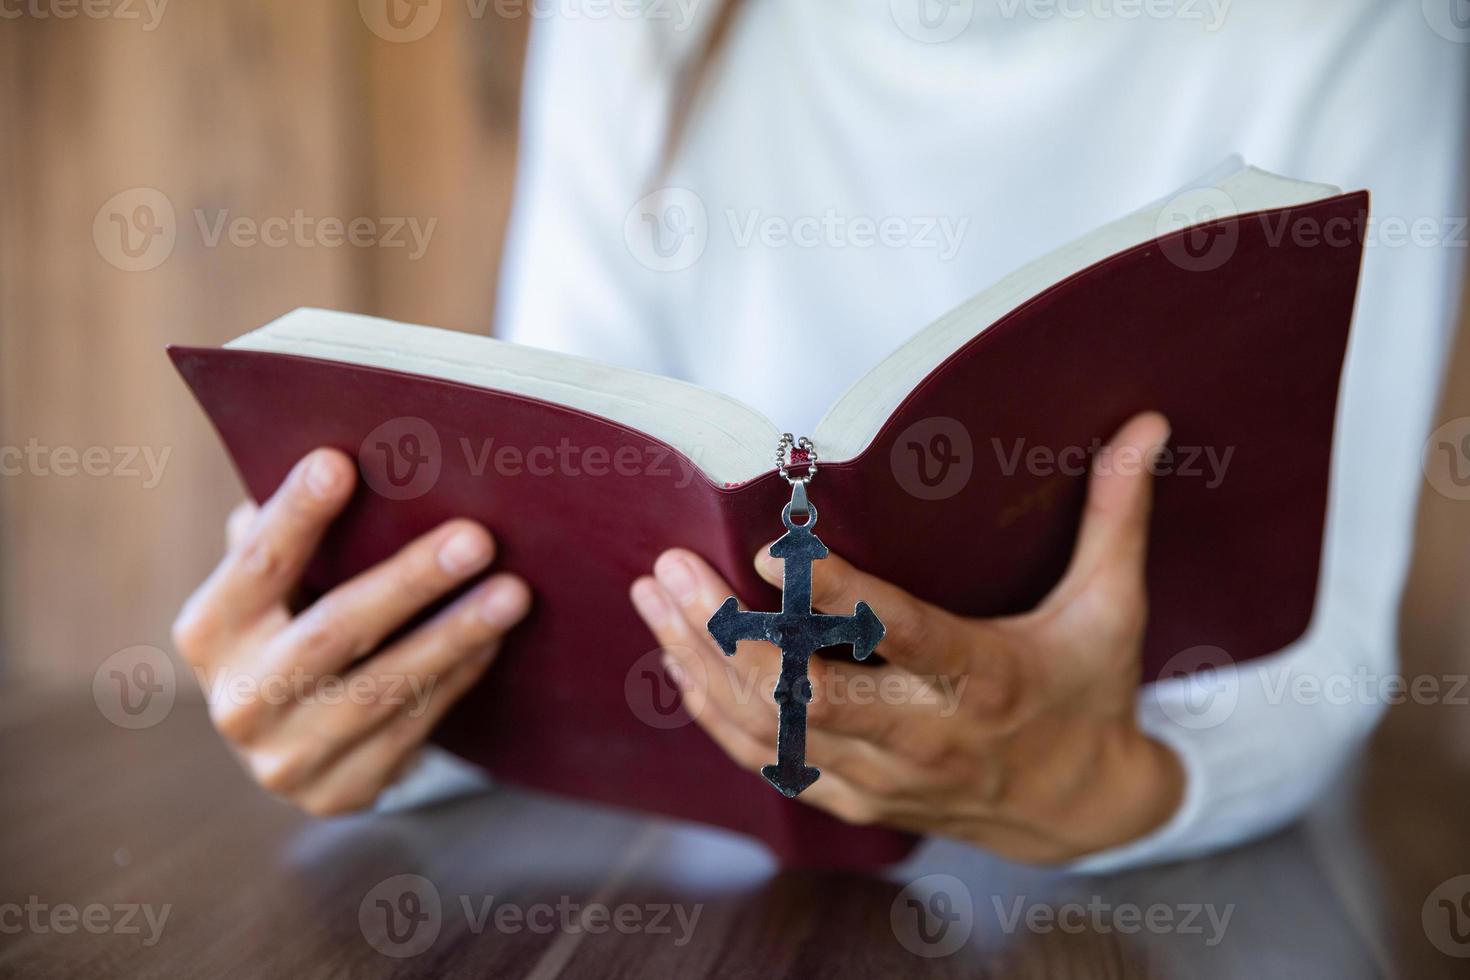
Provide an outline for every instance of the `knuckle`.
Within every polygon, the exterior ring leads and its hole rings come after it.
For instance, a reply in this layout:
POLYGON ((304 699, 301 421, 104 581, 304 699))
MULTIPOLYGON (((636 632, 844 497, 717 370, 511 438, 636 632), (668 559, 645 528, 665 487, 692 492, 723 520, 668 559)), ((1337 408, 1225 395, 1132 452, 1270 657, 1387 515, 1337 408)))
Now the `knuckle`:
POLYGON ((812 596, 813 604, 819 606, 829 606, 839 601, 846 590, 846 579, 840 570, 831 568, 824 564, 813 563, 812 582, 812 596))
POLYGON ((311 762, 299 748, 277 753, 252 753, 248 759, 252 776, 261 787, 273 795, 289 798, 302 788, 310 771, 311 762))
POLYGON ((386 686, 380 684, 372 697, 362 704, 358 705, 358 709, 362 714, 364 725, 374 729, 389 723, 398 713, 408 710, 401 704, 386 695, 386 686))
POLYGON ((290 641, 291 650, 289 660, 296 663, 321 664, 333 663, 344 656, 353 656, 360 652, 357 644, 342 615, 338 613, 336 603, 329 600, 323 600, 316 607, 298 617, 294 634, 290 641))
POLYGON ((243 540, 254 522, 257 510, 253 502, 246 500, 236 505, 227 517, 225 526, 227 542, 231 545, 243 540))
POLYGON ((171 638, 180 655, 190 664, 198 664, 204 661, 219 632, 216 615, 205 604, 191 600, 180 612, 171 627, 171 638))
POLYGON ((208 709, 212 724, 225 740, 238 745, 248 743, 256 737, 263 726, 266 705, 259 698, 239 699, 224 697, 212 700, 208 709))
POLYGON ((835 721, 838 714, 838 706, 834 704, 831 692, 823 685, 814 680, 811 685, 812 696, 807 707, 807 713, 808 723, 815 727, 829 727, 835 721))
POLYGON ((424 739, 424 733, 419 723, 419 717, 406 713, 399 714, 382 732, 383 744, 388 755, 395 758, 401 757, 405 752, 419 744, 424 739))
POLYGON ((388 569, 389 586, 395 593, 406 598, 415 605, 423 605, 438 597, 441 591, 441 573, 433 556, 429 554, 404 554, 395 559, 388 569))
POLYGON ((736 720, 737 725, 751 738, 762 744, 773 744, 778 734, 778 721, 777 714, 762 703, 757 710, 750 709, 740 712, 736 720))
POLYGON ((834 770, 840 771, 843 776, 865 793, 876 797, 887 798, 896 794, 899 784, 896 775, 888 769, 865 765, 844 767, 834 764, 834 770))
POLYGON ((900 754, 917 766, 926 770, 940 769, 946 766, 954 757, 954 746, 950 739, 941 735, 927 734, 909 739, 900 747, 900 754))
POLYGON ((265 582, 272 582, 284 576, 288 563, 284 550, 280 542, 268 535, 256 533, 246 539, 237 552, 236 564, 243 573, 258 581, 265 582))
POLYGON ((1005 730, 1008 723, 1015 719, 1021 714, 1022 702, 1021 688, 1014 678, 1002 672, 969 675, 970 682, 964 696, 968 703, 968 712, 970 717, 1005 730))
POLYGON ((883 615, 884 622, 891 623, 891 633, 908 649, 915 651, 928 651, 941 640, 933 615, 925 615, 924 611, 914 606, 903 604, 896 604, 893 608, 886 611, 883 615))
POLYGON ((878 821, 877 807, 865 799, 854 794, 844 794, 833 801, 831 808, 832 813, 846 823, 858 826, 870 826, 878 821))

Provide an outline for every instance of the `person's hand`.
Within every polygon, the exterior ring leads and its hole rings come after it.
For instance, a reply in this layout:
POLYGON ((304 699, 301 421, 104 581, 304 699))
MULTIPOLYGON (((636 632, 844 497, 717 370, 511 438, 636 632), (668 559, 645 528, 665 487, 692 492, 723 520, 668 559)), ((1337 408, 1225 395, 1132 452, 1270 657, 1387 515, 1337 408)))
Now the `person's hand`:
POLYGON ((302 459, 263 508, 243 504, 228 520, 226 557, 183 607, 172 630, 177 649, 204 683, 214 724, 262 787, 318 816, 366 808, 411 762, 434 725, 486 670, 504 635, 530 609, 530 588, 509 574, 493 575, 407 634, 384 646, 385 639, 422 609, 487 569, 494 555, 494 540, 482 526, 467 520, 451 520, 404 547, 400 552, 328 593, 294 616, 286 602, 327 528, 349 500, 356 480, 356 467, 344 453, 321 448, 302 459))
MULTIPOLYGON (((1057 863, 1139 838, 1169 819, 1182 798, 1184 775, 1175 755, 1140 732, 1134 716, 1146 609, 1144 569, 1152 487, 1147 465, 1169 437, 1167 421, 1152 413, 1134 417, 1113 437, 1111 467, 1093 467, 1083 521, 1068 572, 1039 607, 1023 615, 990 619, 963 618, 928 604, 834 556, 813 563, 813 606, 824 613, 851 614, 858 599, 867 601, 888 628, 878 652, 887 663, 876 667, 812 657, 807 758, 823 775, 798 798, 854 823, 876 823, 967 840, 1017 861, 1057 863)), ((642 577, 631 587, 634 604, 665 650, 665 663, 699 724, 738 764, 753 771, 775 760, 777 717, 773 694, 781 653, 768 642, 743 642, 728 661, 707 633, 706 622, 732 590, 702 559, 679 548, 658 557, 652 577, 642 577)), ((760 550, 756 569, 771 584, 781 585, 782 563, 760 550)))

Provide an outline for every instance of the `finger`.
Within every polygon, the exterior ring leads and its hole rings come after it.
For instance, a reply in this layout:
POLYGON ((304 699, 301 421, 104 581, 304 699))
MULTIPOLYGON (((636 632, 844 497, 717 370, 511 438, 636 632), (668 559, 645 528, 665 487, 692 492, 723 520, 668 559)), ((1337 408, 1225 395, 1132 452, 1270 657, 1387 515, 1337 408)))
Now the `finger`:
MULTIPOLYGON (((838 615, 851 615, 859 601, 868 603, 885 626, 885 635, 877 652, 888 661, 917 674, 958 674, 973 669, 964 644, 957 641, 959 624, 950 613, 919 599, 881 579, 863 572, 834 553, 812 564, 812 605, 823 612, 838 615)), ((757 552, 754 566, 763 579, 780 587, 784 580, 784 560, 771 556, 768 547, 757 552)))
POLYGON ((1043 605, 1065 603, 1086 589, 1099 589, 1099 600, 1131 600, 1141 593, 1148 538, 1148 523, 1152 505, 1152 465, 1170 436, 1168 421, 1159 413, 1147 412, 1131 418, 1114 436, 1107 447, 1094 459, 1081 526, 1068 571, 1043 605))
POLYGON ((494 542, 488 531, 470 520, 454 519, 405 546, 396 554, 329 592, 289 624, 272 643, 272 661, 321 675, 337 672, 377 647, 387 635, 424 608, 487 567, 494 556, 494 542))
POLYGON ((245 500, 240 503, 232 510, 227 519, 226 526, 226 541, 227 549, 233 549, 240 546, 254 522, 259 512, 259 508, 253 501, 245 500))
POLYGON ((723 701, 727 713, 740 720, 747 730, 762 736, 768 731, 773 746, 776 717, 775 705, 764 698, 763 691, 774 689, 780 666, 780 652, 768 643, 742 641, 735 656, 727 659, 714 644, 704 624, 728 594, 727 587, 716 573, 700 574, 689 553, 679 551, 663 554, 655 564, 657 578, 644 576, 633 583, 630 592, 633 605, 662 648, 686 648, 699 655, 690 669, 713 675, 717 682, 709 684, 709 696, 723 701))
MULTIPOLYGON (((684 669, 702 680, 700 695, 717 703, 725 715, 759 741, 774 747, 779 725, 774 693, 781 666, 781 650, 767 642, 740 642, 735 657, 726 658, 709 637, 706 623, 731 590, 721 577, 698 556, 679 548, 661 555, 655 565, 656 579, 640 579, 632 590, 633 601, 662 647, 679 657, 688 656, 684 669)), ((842 744, 858 737, 881 742, 906 725, 922 723, 925 719, 912 702, 904 702, 900 689, 909 687, 914 679, 893 667, 870 668, 813 658, 807 666, 811 699, 807 707, 809 731, 808 750, 813 756, 851 752, 853 746, 842 744), (879 702, 898 691, 900 695, 887 705, 879 702)))
MULTIPOLYGON (((505 634, 527 614, 532 600, 529 587, 516 576, 498 575, 477 587, 406 636, 344 676, 324 678, 299 693, 301 701, 270 732, 273 741, 302 747, 292 764, 302 780, 401 713, 420 714, 443 679, 464 662, 484 654, 495 655, 505 634)), ((245 733, 238 741, 250 742, 252 733, 245 733)), ((264 718, 257 727, 267 726, 264 718)))
MULTIPOLYGON (((850 823, 867 824, 877 822, 883 811, 881 801, 860 789, 843 774, 855 768, 852 755, 842 757, 829 750, 824 754, 815 744, 820 739, 808 739, 808 761, 822 769, 821 777, 797 797, 798 801, 829 812, 850 823)), ((736 764, 747 771, 758 774, 763 766, 773 761, 774 743, 754 736, 726 712, 717 702, 706 700, 702 709, 693 713, 694 720, 736 764)), ((676 660, 671 666, 676 671, 680 669, 676 660)), ((681 681, 678 686, 683 690, 686 682, 681 681)))
POLYGON ((185 606, 177 628, 190 647, 211 646, 204 634, 215 635, 280 606, 295 584, 327 528, 349 499, 355 480, 355 469, 344 453, 330 449, 318 449, 300 460, 225 558, 185 606))
POLYGON ((313 816, 328 816, 360 810, 370 806, 405 770, 444 715, 478 682, 494 658, 494 647, 486 647, 450 670, 436 687, 420 714, 401 712, 328 765, 317 777, 290 795, 294 802, 313 816))

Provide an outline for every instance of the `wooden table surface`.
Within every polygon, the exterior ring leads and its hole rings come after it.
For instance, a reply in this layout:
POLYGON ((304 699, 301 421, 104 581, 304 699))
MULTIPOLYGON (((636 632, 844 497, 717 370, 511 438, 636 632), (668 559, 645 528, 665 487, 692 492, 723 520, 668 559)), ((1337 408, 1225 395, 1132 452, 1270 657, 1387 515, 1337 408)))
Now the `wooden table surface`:
POLYGON ((0 699, 0 976, 49 977, 659 977, 1223 977, 1450 977, 1469 974, 1470 940, 1470 876, 1470 829, 1470 798, 1464 776, 1380 740, 1303 824, 1252 845, 1200 861, 1101 877, 1072 877, 1009 865, 950 842, 929 842, 905 864, 874 875, 780 871, 758 847, 733 836, 503 789, 414 812, 310 821, 254 789, 209 728, 201 706, 181 703, 157 726, 132 732, 111 725, 88 698, 11 691, 0 699))

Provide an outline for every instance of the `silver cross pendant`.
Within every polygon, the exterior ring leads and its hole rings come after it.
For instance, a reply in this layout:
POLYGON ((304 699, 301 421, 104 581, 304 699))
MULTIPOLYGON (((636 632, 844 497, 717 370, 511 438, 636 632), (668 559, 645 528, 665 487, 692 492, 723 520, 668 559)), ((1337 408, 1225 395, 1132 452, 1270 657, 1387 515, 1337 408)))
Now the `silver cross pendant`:
MULTIPOLYGON (((806 483, 816 468, 813 464, 802 480, 792 480, 792 500, 783 508, 782 520, 787 532, 770 547, 770 556, 785 560, 781 611, 777 612, 742 611, 735 596, 728 597, 707 623, 708 630, 726 656, 734 655, 739 640, 765 640, 781 648, 781 668, 774 694, 778 710, 777 762, 762 767, 762 775, 786 797, 795 797, 819 778, 819 769, 805 765, 807 706, 812 697, 808 670, 810 657, 818 648, 851 644, 855 660, 865 660, 886 634, 884 625, 866 602, 858 601, 852 616, 817 614, 811 610, 812 561, 827 558, 829 551, 813 532, 818 510, 807 500, 806 483), (805 522, 798 524, 792 519, 805 513, 805 522)), ((785 477, 784 453, 777 457, 785 477)))

